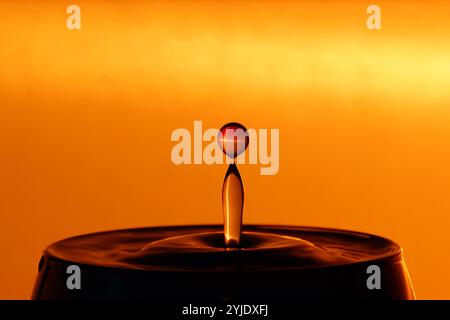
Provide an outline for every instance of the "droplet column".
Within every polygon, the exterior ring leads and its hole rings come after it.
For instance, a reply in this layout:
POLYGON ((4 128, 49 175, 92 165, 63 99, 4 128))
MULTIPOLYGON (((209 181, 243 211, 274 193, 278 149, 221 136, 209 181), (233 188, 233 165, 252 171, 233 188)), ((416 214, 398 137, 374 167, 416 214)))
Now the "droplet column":
POLYGON ((239 248, 240 244, 241 233, 243 217, 244 191, 241 177, 235 162, 236 157, 243 153, 248 146, 249 140, 247 129, 242 125, 238 123, 230 123, 223 126, 220 130, 218 142, 222 150, 233 162, 229 166, 224 179, 222 191, 222 199, 224 226, 224 239, 226 248, 239 248))

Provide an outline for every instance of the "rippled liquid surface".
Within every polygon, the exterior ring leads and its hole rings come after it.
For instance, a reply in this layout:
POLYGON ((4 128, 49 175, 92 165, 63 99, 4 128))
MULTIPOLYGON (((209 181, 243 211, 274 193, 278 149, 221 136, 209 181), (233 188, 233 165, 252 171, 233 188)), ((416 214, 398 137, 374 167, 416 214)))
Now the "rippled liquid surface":
POLYGON ((59 241, 47 248, 47 252, 54 257, 82 264, 129 269, 176 271, 217 271, 238 270, 242 271, 320 268, 364 262, 401 254, 401 248, 392 241, 379 237, 360 233, 328 229, 299 227, 255 226, 245 226, 242 236, 240 249, 224 249, 223 226, 209 226, 163 227, 123 230, 85 235, 59 241))

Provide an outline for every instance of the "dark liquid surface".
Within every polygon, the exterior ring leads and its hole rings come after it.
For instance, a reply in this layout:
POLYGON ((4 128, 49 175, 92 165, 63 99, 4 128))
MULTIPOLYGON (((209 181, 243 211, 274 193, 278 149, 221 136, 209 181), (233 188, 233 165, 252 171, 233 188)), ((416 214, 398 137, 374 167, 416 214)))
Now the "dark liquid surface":
POLYGON ((240 249, 225 249, 222 226, 187 226, 185 227, 162 227, 122 230, 80 236, 63 240, 52 245, 46 250, 50 255, 56 258, 81 264, 128 269, 172 271, 239 271, 299 269, 330 267, 370 261, 401 254, 400 246, 389 240, 376 236, 354 232, 319 228, 264 226, 246 226, 242 235, 240 249))

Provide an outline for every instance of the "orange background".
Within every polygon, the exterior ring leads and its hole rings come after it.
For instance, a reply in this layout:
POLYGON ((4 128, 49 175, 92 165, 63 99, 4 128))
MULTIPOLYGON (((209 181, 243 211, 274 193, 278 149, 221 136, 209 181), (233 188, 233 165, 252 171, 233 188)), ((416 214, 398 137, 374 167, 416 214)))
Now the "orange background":
POLYGON ((280 128, 280 172, 275 176, 259 176, 259 166, 240 166, 246 193, 244 222, 323 226, 359 230, 389 237, 402 245, 418 298, 450 298, 450 213, 450 41, 450 3, 426 1, 375 1, 382 9, 382 31, 369 31, 366 27, 366 1, 123 1, 11 1, 0 1, 0 299, 29 298, 41 252, 50 243, 69 236, 102 230, 143 226, 222 222, 220 187, 227 166, 174 166, 170 159, 172 130, 183 127, 192 130, 193 120, 203 120, 204 128, 217 128, 230 121, 238 121, 251 128, 280 128), (74 2, 81 7, 82 30, 66 29, 66 7, 74 2))

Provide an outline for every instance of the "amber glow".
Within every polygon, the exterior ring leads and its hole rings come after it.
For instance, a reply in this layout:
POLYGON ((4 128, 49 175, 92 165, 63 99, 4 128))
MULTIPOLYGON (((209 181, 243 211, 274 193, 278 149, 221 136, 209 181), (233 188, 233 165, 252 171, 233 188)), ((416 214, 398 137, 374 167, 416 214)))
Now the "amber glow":
POLYGON ((210 223, 222 223, 221 190, 225 166, 190 165, 176 166, 170 160, 172 129, 191 127, 194 120, 202 120, 206 128, 220 128, 225 122, 238 121, 250 128, 280 128, 280 170, 276 176, 260 176, 258 166, 246 165, 238 166, 245 185, 244 222, 304 225, 350 229, 378 234, 395 240, 404 247, 406 261, 418 298, 450 298, 450 232, 450 41, 450 3, 443 1, 376 1, 382 7, 382 31, 368 31, 365 24, 367 1, 76 1, 82 11, 82 30, 68 31, 65 25, 67 1, 5 1, 0 2, 0 245, 0 298, 29 298, 41 251, 55 240, 82 233, 138 226, 210 223))

